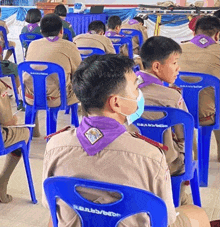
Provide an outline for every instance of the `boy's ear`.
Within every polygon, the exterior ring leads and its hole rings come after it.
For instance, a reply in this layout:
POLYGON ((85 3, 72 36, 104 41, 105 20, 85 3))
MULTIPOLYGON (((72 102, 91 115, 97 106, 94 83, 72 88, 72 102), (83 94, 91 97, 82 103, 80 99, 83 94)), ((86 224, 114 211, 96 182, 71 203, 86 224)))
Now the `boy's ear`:
POLYGON ((158 61, 154 61, 152 64, 152 70, 157 76, 158 72, 159 74, 160 68, 161 63, 158 61))
POLYGON ((214 35, 214 39, 217 43, 219 40, 219 35, 220 33, 218 32, 214 35))

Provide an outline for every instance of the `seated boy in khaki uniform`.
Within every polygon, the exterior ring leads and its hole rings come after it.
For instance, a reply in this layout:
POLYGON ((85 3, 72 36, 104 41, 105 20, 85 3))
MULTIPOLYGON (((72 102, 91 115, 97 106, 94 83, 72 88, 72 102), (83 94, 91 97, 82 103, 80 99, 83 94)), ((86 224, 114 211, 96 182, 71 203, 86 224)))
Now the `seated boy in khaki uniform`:
MULTIPOLYGON (((207 216, 201 208, 191 205, 183 206, 175 210, 173 203, 172 196, 170 175, 164 152, 151 144, 128 133, 123 124, 132 122, 137 119, 132 118, 131 115, 136 112, 140 113, 144 111, 144 100, 141 91, 138 89, 137 78, 132 69, 134 64, 133 60, 123 56, 117 55, 93 55, 82 62, 74 75, 73 83, 74 91, 81 102, 83 107, 89 116, 83 118, 79 127, 59 134, 53 137, 47 145, 43 165, 43 181, 47 178, 53 176, 72 176, 130 186, 150 191, 164 200, 167 206, 169 227, 187 227, 194 226, 206 227, 210 226, 207 216)), ((62 200, 58 200, 57 208, 59 227, 80 227, 80 220, 75 212, 66 204, 62 200)), ((121 198, 117 193, 81 188, 77 190, 87 199, 97 203, 111 203, 121 198)), ((141 227, 146 227, 150 226, 148 214, 144 213, 140 213, 123 220, 118 226, 141 227)), ((45 196, 43 194, 43 206, 48 207, 45 196)))
MULTIPOLYGON (((167 106, 180 109, 187 111, 186 105, 180 93, 176 90, 163 86, 163 81, 169 83, 173 83, 178 75, 179 67, 177 63, 179 57, 182 51, 180 46, 172 39, 160 36, 156 36, 148 39, 143 45, 140 53, 144 68, 144 71, 135 72, 139 79, 139 87, 143 93, 145 101, 145 105, 162 106, 167 107, 167 106)), ((184 134, 182 125, 176 125, 173 132, 170 128, 164 132, 164 144, 168 147, 168 151, 165 152, 166 158, 171 175, 179 175, 185 172, 184 157, 184 134)), ((141 117, 154 120, 164 117, 163 113, 145 112, 141 117)), ((185 192, 185 185, 183 184, 181 188, 181 204, 191 203, 191 199, 185 192)), ((128 130, 138 130, 133 125, 128 130)))
POLYGON ((98 48, 104 51, 108 54, 115 54, 115 50, 111 41, 111 40, 104 35, 105 33, 105 24, 101 21, 94 21, 90 23, 88 29, 88 33, 84 34, 81 34, 75 37, 73 41, 76 45, 78 47, 91 47, 98 48))
MULTIPOLYGON (((120 18, 121 17, 115 16, 110 16, 107 23, 108 31, 106 31, 105 36, 107 37, 111 36, 115 36, 124 37, 124 36, 119 34, 119 33, 121 29, 122 22, 120 18)), ((120 49, 120 54, 125 55, 123 56, 128 56, 128 50, 127 45, 123 45, 120 49)), ((143 69, 142 61, 141 60, 139 56, 134 57, 135 65, 139 65, 141 70, 143 69)))
MULTIPOLYGON (((58 15, 54 14, 47 14, 42 18, 40 26, 42 34, 45 38, 31 42, 27 52, 27 61, 41 61, 50 62, 58 64, 64 68, 66 79, 67 105, 71 105, 78 102, 78 101, 73 91, 71 82, 71 78, 79 65, 81 61, 81 57, 79 52, 75 44, 66 40, 62 39, 63 35, 62 21, 58 15)), ((60 100, 59 83, 58 78, 56 74, 49 75, 47 82, 47 87, 48 105, 51 107, 56 107, 60 105, 60 100)), ((33 103, 33 89, 32 78, 27 72, 24 76, 24 81, 26 90, 25 92, 26 100, 31 106, 33 103)), ((35 136, 40 136, 36 125, 34 132, 35 136)))
MULTIPOLYGON (((220 23, 219 19, 217 17, 209 16, 204 16, 197 21, 195 29, 195 35, 193 39, 189 42, 185 43, 181 45, 182 49, 182 54, 179 60, 179 65, 182 71, 196 72, 205 73, 215 76, 220 79, 220 46, 218 42, 219 41, 220 23)), ((214 124, 215 112, 214 90, 211 86, 202 90, 199 95, 199 115, 200 125, 210 125, 214 124)), ((220 133, 219 129, 214 131, 216 137, 218 149, 218 159, 220 162, 220 133)), ((198 81, 194 78, 190 78, 190 80, 190 81, 194 82, 198 81)), ((188 81, 187 79, 185 78, 184 80, 188 81)))
MULTIPOLYGON (((74 38, 76 36, 71 24, 69 22, 65 21, 66 15, 67 15, 67 11, 66 7, 62 4, 58 5, 55 8, 54 13, 59 16, 60 16, 60 17, 62 20, 63 29, 65 28, 69 30, 71 33, 72 38, 74 38)), ((68 36, 65 34, 63 34, 63 39, 64 39, 68 40, 68 36)))
MULTIPOLYGON (((9 98, 7 94, 7 88, 4 83, 0 80, 0 119, 1 131, 5 147, 8 147, 16 143, 24 140, 27 143, 29 139, 29 129, 27 128, 19 128, 13 127, 14 128, 7 127, 9 126, 16 125, 17 120, 16 115, 14 115, 13 116, 9 98)), ((20 150, 16 150, 6 155, 6 160, 4 165, 0 174, 0 203, 7 203, 11 201, 12 201, 12 196, 8 195, 7 192, 7 187, 9 179, 12 173, 20 159, 21 155, 21 151, 20 150)))
MULTIPOLYGON (((141 32, 143 37, 143 42, 145 42, 148 38, 147 30, 145 26, 144 28, 144 20, 140 17, 134 17, 134 18, 128 21, 127 23, 123 24, 122 25, 122 29, 133 29, 137 30, 141 32)), ((132 38, 133 48, 133 53, 139 55, 140 53, 140 49, 139 40, 137 36, 136 36, 132 38)))

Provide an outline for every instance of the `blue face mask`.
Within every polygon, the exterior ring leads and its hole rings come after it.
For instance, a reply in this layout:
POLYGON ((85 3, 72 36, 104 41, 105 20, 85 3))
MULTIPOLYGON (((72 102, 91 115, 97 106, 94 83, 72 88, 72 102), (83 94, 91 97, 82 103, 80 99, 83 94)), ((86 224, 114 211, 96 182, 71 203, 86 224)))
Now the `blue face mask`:
POLYGON ((128 115, 121 113, 122 115, 126 116, 127 121, 128 125, 132 124, 135 121, 139 118, 140 118, 144 111, 144 99, 143 94, 139 88, 138 91, 139 89, 139 94, 136 100, 125 98, 120 96, 120 98, 128 100, 135 101, 137 102, 137 109, 133 114, 129 115, 128 115))

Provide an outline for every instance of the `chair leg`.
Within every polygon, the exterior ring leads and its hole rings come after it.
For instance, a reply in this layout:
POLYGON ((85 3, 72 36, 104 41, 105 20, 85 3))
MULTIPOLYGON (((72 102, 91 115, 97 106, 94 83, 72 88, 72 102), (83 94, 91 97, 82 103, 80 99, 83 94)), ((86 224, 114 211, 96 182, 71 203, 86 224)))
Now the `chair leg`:
POLYGON ((198 171, 197 167, 194 172, 194 176, 190 181, 190 183, 192 194, 194 205, 200 206, 201 208, 201 200, 199 188, 198 172, 198 171))
POLYGON ((177 177, 171 177, 172 186, 173 198, 174 203, 175 207, 179 207, 180 203, 180 199, 181 183, 182 183, 181 180, 178 179, 178 175, 177 177))
POLYGON ((51 108, 47 110, 47 135, 49 135, 55 132, 56 132, 57 124, 57 118, 58 110, 60 109, 56 108, 57 109, 53 108, 51 108))
MULTIPOLYGON (((35 122, 37 111, 32 108, 34 107, 27 105, 25 111, 25 124, 34 124, 35 122)), ((33 132, 33 127, 31 127, 30 130, 30 141, 32 140, 33 132)))
POLYGON ((30 193, 31 197, 33 203, 36 204, 37 202, 37 201, 34 188, 32 177, 30 166, 29 159, 29 154, 28 156, 29 152, 25 149, 22 149, 23 157, 24 164, 26 172, 29 188, 30 193))
POLYGON ((70 112, 70 108, 71 107, 67 106, 65 112, 65 114, 69 114, 70 112))
POLYGON ((18 96, 17 88, 15 80, 15 76, 13 74, 11 77, 11 80, 13 87, 15 98, 15 99, 17 106, 19 105, 19 101, 18 96))
POLYGON ((78 103, 76 103, 72 105, 71 108, 71 124, 75 126, 76 127, 80 126, 79 125, 78 116, 78 103))
POLYGON ((200 186, 203 187, 207 187, 208 185, 208 178, 209 160, 210 142, 211 137, 211 133, 213 129, 212 127, 208 126, 203 126, 205 127, 200 127, 198 130, 198 160, 199 174, 200 186))
POLYGON ((15 52, 15 48, 12 48, 11 50, 13 54, 14 59, 14 63, 17 64, 16 53, 15 52))

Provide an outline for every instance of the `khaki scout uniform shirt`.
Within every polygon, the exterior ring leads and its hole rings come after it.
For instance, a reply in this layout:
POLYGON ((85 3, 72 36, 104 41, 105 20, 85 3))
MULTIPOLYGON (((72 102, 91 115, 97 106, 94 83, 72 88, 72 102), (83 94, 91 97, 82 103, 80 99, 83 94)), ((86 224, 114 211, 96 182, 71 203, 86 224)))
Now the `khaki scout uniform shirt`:
MULTIPOLYGON (((66 79, 66 86, 68 106, 78 101, 73 91, 71 81, 71 77, 74 73, 81 62, 81 57, 79 52, 75 44, 61 38, 55 42, 51 42, 44 38, 31 42, 27 52, 27 56, 26 61, 41 61, 50 62, 58 64, 64 68, 66 79)), ((54 98, 60 97, 59 88, 59 82, 58 78, 56 74, 51 74, 47 80, 47 96, 52 97, 56 97, 54 98)), ((27 94, 33 95, 33 88, 32 77, 25 73, 24 77, 24 81, 27 94)), ((48 101, 48 105, 52 107, 59 106, 60 104, 60 98, 48 101)), ((32 105, 33 99, 26 98, 27 102, 32 105)))
POLYGON ((7 94, 7 89, 5 85, 0 81, 0 124, 2 127, 2 135, 5 147, 7 147, 16 143, 24 140, 27 142, 29 138, 29 129, 25 128, 16 128, 4 127, 4 123, 5 124, 13 119, 13 116, 9 98, 7 94))
MULTIPOLYGON (((143 26, 142 26, 139 24, 135 24, 131 25, 127 23, 126 24, 122 24, 121 30, 122 29, 134 29, 140 31, 141 31, 141 32, 143 36, 143 44, 148 38, 147 29, 143 26)), ((133 53, 139 55, 139 48, 140 48, 139 44, 139 40, 137 36, 136 36, 132 38, 133 49, 133 53)))
POLYGON ((73 41, 76 45, 78 47, 92 47, 101 49, 107 53, 108 54, 114 54, 116 53, 112 43, 110 39, 103 35, 95 34, 91 34, 87 33, 85 34, 81 34, 77 36, 73 39, 73 41))
MULTIPOLYGON (((205 48, 201 48, 190 42, 188 42, 181 45, 182 50, 182 54, 178 62, 179 65, 182 71, 197 72, 210 74, 220 79, 220 45, 216 43, 209 46, 205 48)), ((212 115, 215 114, 214 95, 214 89, 210 87, 208 87, 201 91, 199 97, 199 119, 204 118, 212 115)), ((197 80, 192 78, 192 79, 189 80, 193 82, 197 80)))
MULTIPOLYGON (((85 152, 77 138, 75 129, 55 135, 47 144, 43 166, 43 181, 47 178, 53 176, 70 176, 95 180, 130 186, 149 191, 155 194, 163 199, 167 206, 169 224, 173 224, 176 219, 176 213, 173 203, 170 177, 170 173, 166 161, 164 153, 154 146, 140 139, 132 137, 128 132, 122 134, 105 148, 94 156, 90 156, 85 152)), ((81 227, 80 222, 75 213, 70 207, 60 200, 58 202, 59 207, 57 208, 59 223, 59 227, 81 227)), ((115 193, 103 192, 83 188, 85 189, 78 189, 81 194, 86 198, 94 202, 103 203, 107 203, 119 200, 115 193)), ((119 227, 149 227, 149 221, 146 214, 140 214, 122 221, 119 227)), ((45 196, 43 193, 43 206, 48 207, 45 196)))

